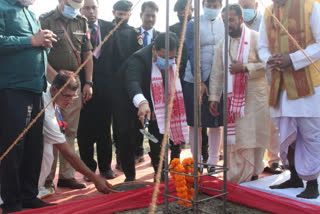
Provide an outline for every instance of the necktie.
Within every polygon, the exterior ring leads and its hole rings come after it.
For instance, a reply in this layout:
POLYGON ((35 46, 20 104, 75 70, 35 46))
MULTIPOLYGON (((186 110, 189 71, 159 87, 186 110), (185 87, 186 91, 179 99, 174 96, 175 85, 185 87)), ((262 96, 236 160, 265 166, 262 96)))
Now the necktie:
POLYGON ((91 36, 90 40, 93 47, 95 49, 97 45, 98 40, 97 35, 97 26, 94 24, 90 24, 89 27, 91 31, 91 36))
POLYGON ((147 31, 144 31, 143 35, 144 33, 143 40, 143 47, 146 47, 148 44, 148 37, 149 33, 147 31))

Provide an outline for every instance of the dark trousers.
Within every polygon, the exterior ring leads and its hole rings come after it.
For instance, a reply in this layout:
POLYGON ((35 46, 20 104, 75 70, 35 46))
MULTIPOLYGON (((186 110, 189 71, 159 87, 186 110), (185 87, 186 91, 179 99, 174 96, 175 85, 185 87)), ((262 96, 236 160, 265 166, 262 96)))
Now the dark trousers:
MULTIPOLYGON (((155 172, 157 171, 160 159, 161 146, 163 138, 163 134, 160 134, 158 126, 157 121, 150 121, 150 124, 148 129, 150 133, 156 137, 159 141, 158 143, 155 143, 149 140, 150 150, 149 156, 150 156, 153 167, 155 172)), ((171 153, 170 158, 170 160, 173 160, 175 158, 180 158, 180 156, 181 150, 180 145, 174 145, 174 143, 170 140, 169 139, 171 153)))
POLYGON ((136 131, 135 130, 136 146, 136 151, 135 156, 139 157, 140 156, 144 155, 144 150, 143 145, 144 137, 143 135, 140 131, 140 130, 142 127, 142 126, 141 122, 137 119, 136 120, 135 127, 134 127, 136 131))
MULTIPOLYGON (((98 165, 100 173, 111 169, 112 155, 111 125, 112 107, 108 93, 98 89, 98 92, 94 94, 91 100, 86 104, 83 107, 80 114, 80 118, 77 136, 78 143, 80 156, 82 161, 94 172, 95 172, 98 165), (94 160, 94 143, 96 143, 97 159, 98 163, 94 160)), ((96 88, 93 89, 95 92, 96 88)))
MULTIPOLYGON (((21 210, 23 201, 24 202, 35 200, 38 193, 38 181, 40 173, 43 151, 43 137, 42 133, 43 127, 43 120, 44 116, 43 114, 26 134, 12 149, 1 162, 0 166, 1 186, 1 196, 3 200, 2 208, 9 212, 14 211, 21 210)), ((42 94, 38 94, 21 90, 7 89, 2 89, 0 92, 0 98, 1 102, 0 109, 0 116, 1 120, 0 127, 0 154, 3 155, 6 150, 16 139, 23 131, 33 118, 40 112, 43 107, 42 94)))

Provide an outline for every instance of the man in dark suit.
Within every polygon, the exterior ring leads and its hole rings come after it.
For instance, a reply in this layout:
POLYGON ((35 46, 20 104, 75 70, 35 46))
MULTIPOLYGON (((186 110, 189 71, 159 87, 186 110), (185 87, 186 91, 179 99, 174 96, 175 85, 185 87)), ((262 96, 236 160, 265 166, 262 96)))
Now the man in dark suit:
MULTIPOLYGON (((124 0, 118 0, 113 6, 113 11, 114 19, 107 31, 107 35, 123 18, 125 20, 102 47, 98 62, 96 66, 95 74, 100 77, 95 80, 95 86, 101 86, 101 93, 105 94, 104 100, 107 104, 108 111, 111 111, 113 124, 117 124, 117 140, 121 165, 123 171, 126 177, 126 181, 131 181, 135 180, 134 147, 135 138, 132 135, 129 128, 131 125, 128 120, 130 113, 129 100, 124 83, 124 75, 121 68, 125 63, 126 60, 136 51, 142 47, 142 40, 139 33, 135 29, 134 27, 128 25, 128 20, 132 4, 130 1, 124 0)), ((100 90, 96 88, 97 96, 100 90)), ((101 116, 100 120, 103 119, 101 116)))
MULTIPOLYGON (((110 106, 105 88, 106 83, 108 80, 103 76, 103 72, 98 72, 102 69, 101 65, 105 59, 100 58, 101 50, 98 50, 93 57, 94 66, 93 79, 94 83, 93 87, 94 91, 93 98, 82 107, 77 136, 79 148, 80 156, 84 163, 94 172, 96 171, 97 163, 93 158, 94 150, 94 143, 96 142, 98 165, 100 174, 106 178, 111 179, 117 177, 111 168, 112 156, 112 145, 110 129, 111 123, 111 111, 110 106)), ((112 22, 107 22, 98 18, 98 0, 85 0, 83 8, 81 10, 82 15, 87 16, 91 36, 90 40, 93 47, 95 49, 113 27, 112 22)), ((84 177, 84 180, 89 181, 88 177, 84 177)))
MULTIPOLYGON (((165 56, 165 33, 161 33, 155 40, 153 45, 150 45, 136 52, 128 59, 126 75, 126 82, 129 98, 136 108, 135 113, 136 111, 140 120, 143 126, 146 115, 150 123, 148 131, 156 137, 159 141, 159 143, 155 143, 149 140, 150 148, 150 152, 149 154, 155 171, 157 170, 160 158, 159 158, 161 147, 162 138, 163 138, 164 121, 160 119, 159 114, 154 109, 154 104, 153 102, 157 96, 155 92, 160 90, 155 90, 151 95, 151 90, 153 91, 154 80, 153 75, 154 70, 160 70, 162 74, 162 78, 161 84, 164 84, 165 56)), ((173 133, 170 142, 171 146, 178 145, 186 139, 187 131, 187 126, 184 118, 181 120, 177 120, 184 132, 181 129, 176 132, 171 132, 172 125, 169 132, 173 133), (178 140, 175 136, 182 136, 178 140)), ((174 61, 178 44, 176 35, 170 31, 169 36, 170 47, 169 54, 169 62, 170 72, 175 72, 175 65, 174 61)), ((173 119, 177 114, 180 115, 185 116, 183 98, 180 81, 179 80, 175 82, 176 84, 176 88, 180 89, 180 93, 177 93, 181 102, 174 102, 175 104, 173 114, 173 119)), ((175 158, 179 158, 180 153, 178 154, 171 153, 171 159, 175 158)), ((164 97, 163 94, 157 97, 164 97)))
MULTIPOLYGON (((160 32, 154 29, 154 26, 156 22, 157 16, 159 10, 158 6, 155 2, 151 1, 147 1, 142 4, 141 9, 140 17, 142 22, 142 25, 138 28, 135 29, 141 34, 143 43, 143 47, 145 47, 151 44, 154 40, 160 33, 160 32)), ((138 129, 142 128, 140 123, 139 120, 136 120, 137 125, 136 130, 136 150, 135 159, 136 163, 145 161, 144 160, 143 136, 138 129)))

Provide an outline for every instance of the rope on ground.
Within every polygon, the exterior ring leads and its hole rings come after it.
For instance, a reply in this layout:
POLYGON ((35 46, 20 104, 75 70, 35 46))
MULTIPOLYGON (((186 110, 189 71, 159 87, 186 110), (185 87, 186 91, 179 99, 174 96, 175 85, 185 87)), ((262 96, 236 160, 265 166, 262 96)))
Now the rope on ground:
POLYGON ((259 0, 262 5, 265 9, 273 18, 276 22, 289 37, 289 38, 293 43, 302 53, 316 70, 319 72, 320 72, 320 70, 313 60, 306 54, 304 50, 299 44, 295 38, 291 35, 285 27, 286 26, 282 25, 278 18, 274 15, 273 14, 269 7, 265 6, 265 3, 264 5, 263 0, 259 0))
MULTIPOLYGON (((156 177, 156 181, 153 194, 149 212, 150 214, 154 214, 157 206, 156 202, 158 197, 160 181, 163 164, 165 153, 166 148, 168 140, 169 123, 171 119, 172 110, 173 106, 173 101, 175 93, 176 86, 174 83, 173 86, 171 90, 169 103, 168 108, 168 117, 166 118, 165 125, 165 130, 162 142, 159 165, 157 171, 156 177)), ((189 11, 190 7, 190 1, 192 0, 188 0, 185 10, 186 11, 182 30, 180 43, 178 51, 177 59, 177 63, 176 70, 173 83, 174 82, 175 83, 179 74, 181 59, 184 41, 185 39, 185 34, 187 22, 187 17, 188 19, 187 12, 189 11)))
MULTIPOLYGON (((81 70, 88 62, 93 56, 102 46, 110 37, 120 26, 121 24, 131 16, 131 12, 127 17, 125 17, 118 23, 116 25, 96 48, 85 60, 74 73, 62 87, 57 93, 48 103, 39 113, 28 125, 24 130, 17 138, 8 148, 5 152, 0 158, 0 162, 6 156, 21 139, 30 129, 34 124, 41 116, 45 111, 54 101, 58 95, 62 94, 61 93, 67 86, 71 81, 73 77, 77 77, 78 74, 81 70)), ((138 0, 138 1, 132 8, 130 12, 134 11, 132 10, 143 0, 138 0)))

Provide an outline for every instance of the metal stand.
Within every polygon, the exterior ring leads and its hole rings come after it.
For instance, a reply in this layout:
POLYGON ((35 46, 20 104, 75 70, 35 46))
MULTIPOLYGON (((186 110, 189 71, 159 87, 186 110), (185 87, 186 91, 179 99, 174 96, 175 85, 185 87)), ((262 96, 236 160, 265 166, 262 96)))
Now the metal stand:
MULTIPOLYGON (((194 128, 195 132, 194 137, 194 149, 195 153, 194 162, 194 172, 192 176, 194 179, 194 197, 192 201, 188 201, 177 197, 172 194, 177 191, 169 192, 168 187, 168 183, 169 179, 168 174, 170 170, 168 166, 168 149, 166 149, 165 168, 165 204, 164 213, 169 214, 169 197, 192 203, 192 207, 183 209, 182 211, 176 213, 184 213, 191 210, 194 214, 203 213, 211 213, 201 209, 200 205, 201 203, 215 198, 222 197, 223 201, 223 209, 226 214, 227 178, 227 106, 228 78, 226 74, 224 77, 224 85, 223 96, 224 100, 223 104, 224 144, 223 150, 224 161, 223 166, 206 164, 210 167, 216 167, 215 172, 198 175, 199 165, 201 170, 203 169, 204 163, 198 162, 198 131, 201 126, 201 109, 199 103, 199 96, 200 58, 200 0, 195 0, 194 9, 195 9, 194 24, 194 75, 194 99, 194 128), (214 189, 203 187, 197 182, 199 177, 208 176, 220 173, 223 172, 223 187, 220 189, 214 189), (221 193, 214 196, 204 196, 199 199, 199 189, 215 191, 221 193)), ((167 35, 166 42, 166 76, 165 80, 166 112, 166 117, 168 110, 168 67, 169 45, 169 0, 167 0, 167 22, 166 31, 167 35)), ((229 31, 228 26, 228 18, 225 21, 225 42, 226 40, 225 49, 225 75, 228 71, 228 35, 229 31)), ((228 17, 229 11, 228 5, 230 1, 226 0, 226 17, 228 17)), ((174 172, 171 173, 181 174, 187 176, 187 174, 174 172)))

